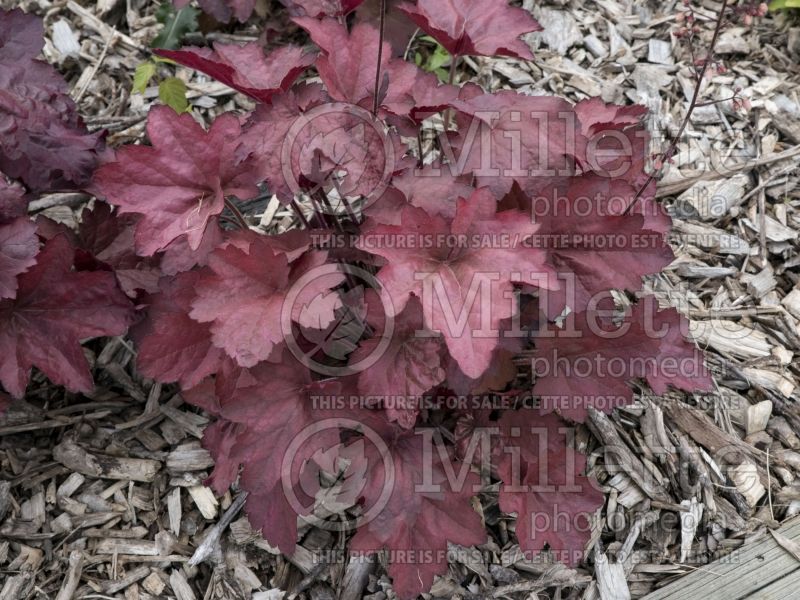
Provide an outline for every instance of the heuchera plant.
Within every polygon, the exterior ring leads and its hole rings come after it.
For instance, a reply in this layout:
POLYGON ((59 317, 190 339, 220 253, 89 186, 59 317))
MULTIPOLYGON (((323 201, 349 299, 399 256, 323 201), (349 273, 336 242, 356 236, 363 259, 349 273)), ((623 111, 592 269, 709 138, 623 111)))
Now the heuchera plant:
MULTIPOLYGON (((645 170, 648 141, 642 107, 608 105, 595 98, 573 105, 560 98, 485 91, 473 84, 450 86, 394 55, 377 22, 344 20, 361 2, 299 0, 286 3, 296 24, 307 32, 318 51, 287 45, 267 55, 257 43, 158 51, 160 55, 214 77, 258 102, 251 115, 220 114, 206 129, 192 117, 161 106, 151 109, 146 126, 150 145, 126 145, 104 160, 87 184, 100 139, 81 129, 61 82, 35 56, 41 46, 41 25, 16 10, 0 18, 0 67, 3 129, 13 134, 0 143, 0 169, 36 191, 68 184, 86 187, 106 203, 84 213, 79 231, 25 218, 25 188, 0 177, 0 381, 10 395, 22 398, 32 366, 73 391, 89 391, 92 378, 78 342, 89 337, 124 334, 130 324, 140 373, 163 383, 178 383, 186 400, 217 417, 203 437, 217 464, 208 482, 221 494, 239 477, 250 521, 284 554, 295 551, 299 519, 353 531, 350 550, 369 554, 389 549, 389 571, 398 595, 407 599, 427 590, 447 568, 447 544, 480 545, 488 536, 473 500, 484 484, 498 481, 500 509, 517 515, 516 535, 524 552, 534 555, 546 548, 572 566, 582 560, 591 518, 604 496, 585 474, 569 424, 585 422, 590 408, 607 411, 632 401, 631 379, 645 380, 654 391, 710 389, 697 349, 683 337, 684 320, 674 309, 660 310, 654 298, 635 298, 642 276, 659 272, 673 257, 663 238, 671 223, 654 199, 654 183, 645 170), (299 226, 271 236, 249 226, 240 208, 265 188, 293 212, 299 226), (70 150, 50 157, 35 144, 42 126, 70 150), (574 526, 537 528, 534 518, 566 512, 574 526), (532 379, 518 375, 520 355, 532 357, 532 379), (319 499, 336 489, 334 508, 319 499), (351 524, 342 519, 342 507, 357 515, 351 524), (142 309, 135 325, 132 297, 142 309), (6 108, 25 99, 24 111, 6 108), (296 82, 313 67, 317 76, 296 82)), ((532 57, 520 35, 540 29, 531 15, 500 0, 421 1, 393 6, 453 55, 532 57)), ((219 20, 247 19, 254 3, 243 0, 200 0, 219 20)))

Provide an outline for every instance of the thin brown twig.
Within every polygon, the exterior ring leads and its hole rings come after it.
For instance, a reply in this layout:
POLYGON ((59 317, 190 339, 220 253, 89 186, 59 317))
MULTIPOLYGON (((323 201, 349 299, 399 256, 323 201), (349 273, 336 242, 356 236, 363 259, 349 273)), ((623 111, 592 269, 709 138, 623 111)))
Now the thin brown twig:
MULTIPOLYGON (((714 51, 724 22, 729 0, 724 0, 717 19, 714 33, 708 51, 698 78, 690 104, 686 114, 677 133, 668 147, 666 151, 662 156, 662 165, 667 163, 675 153, 679 142, 690 120, 692 114, 697 105, 706 72, 713 59, 714 51)), ((660 170, 660 168, 651 173, 648 177, 644 184, 640 187, 631 203, 625 212, 628 213, 633 208, 649 185, 655 180, 660 170)))

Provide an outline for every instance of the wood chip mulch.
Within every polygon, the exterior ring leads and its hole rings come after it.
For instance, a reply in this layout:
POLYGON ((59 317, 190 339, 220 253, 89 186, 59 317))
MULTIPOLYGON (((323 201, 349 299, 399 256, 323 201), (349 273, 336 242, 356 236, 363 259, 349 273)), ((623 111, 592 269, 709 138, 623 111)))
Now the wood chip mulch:
MULTIPOLYGON (((678 259, 662 274, 647 281, 647 289, 685 314, 714 374, 718 392, 700 398, 676 394, 660 397, 639 388, 636 403, 609 416, 594 411, 580 440, 590 454, 589 465, 608 496, 587 551, 587 564, 574 570, 549 560, 527 561, 513 541, 514 518, 501 514, 489 494, 482 509, 493 538, 480 554, 460 563, 457 552, 448 576, 436 582, 431 595, 444 598, 640 598, 668 582, 765 535, 782 521, 800 513, 800 282, 800 25, 785 14, 724 31, 718 50, 728 70, 712 77, 704 97, 723 101, 698 108, 658 195, 676 220, 672 243, 678 259), (737 87, 753 106, 748 112, 736 111, 729 99, 737 87)), ((31 383, 29 396, 0 419, 0 600, 94 598, 206 600, 302 598, 356 600, 393 598, 392 586, 380 562, 320 563, 311 560, 314 552, 340 547, 342 540, 329 532, 307 528, 295 557, 284 557, 251 531, 241 507, 243 496, 235 489, 218 498, 202 484, 214 464, 199 442, 209 418, 184 402, 174 389, 144 380, 135 372, 133 348, 125 338, 89 343, 98 385, 93 397, 69 395, 39 376, 31 383)), ((558 94, 575 101, 593 95, 608 101, 646 103, 652 131, 676 132, 694 86, 689 55, 671 34, 679 4, 620 0, 523 0, 546 30, 529 36, 537 58, 532 63, 503 59, 468 58, 461 65, 460 79, 474 78, 487 89, 507 88, 530 94, 558 94)), ((64 1, 0 0, 2 8, 18 6, 45 16, 48 40, 44 55, 67 76, 89 127, 108 129, 111 145, 141 141, 148 106, 158 98, 155 87, 142 96, 130 94, 132 75, 158 30, 153 2, 137 0, 64 1)), ((225 110, 252 110, 251 102, 187 69, 177 71, 187 81, 196 114, 208 119, 225 110)), ((69 224, 77 223, 88 197, 64 194, 41 197, 30 210, 69 224)), ((292 217, 275 202, 265 202, 251 219, 266 229, 288 228, 292 217)), ((211 35, 219 39, 257 39, 257 22, 211 35)), ((720 3, 703 1, 695 11, 709 30, 720 3)))

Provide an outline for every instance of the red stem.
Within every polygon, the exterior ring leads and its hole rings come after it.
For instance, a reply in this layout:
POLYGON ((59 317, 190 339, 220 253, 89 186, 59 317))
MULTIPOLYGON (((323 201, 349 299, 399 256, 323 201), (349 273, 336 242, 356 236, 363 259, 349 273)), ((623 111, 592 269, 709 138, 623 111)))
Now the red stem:
POLYGON ((249 226, 242 214, 229 198, 225 198, 224 202, 226 206, 234 216, 235 220, 241 229, 245 230, 245 231, 249 229, 249 226))
POLYGON ((379 105, 379 97, 381 73, 382 60, 385 31, 386 0, 381 0, 380 11, 380 30, 378 52, 376 72, 374 93, 373 106, 373 116, 377 116, 379 105))

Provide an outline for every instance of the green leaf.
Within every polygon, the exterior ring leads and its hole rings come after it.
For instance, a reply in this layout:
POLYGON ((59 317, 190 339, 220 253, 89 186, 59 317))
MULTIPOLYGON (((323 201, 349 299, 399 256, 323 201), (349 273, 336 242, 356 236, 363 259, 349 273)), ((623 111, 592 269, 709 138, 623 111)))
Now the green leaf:
POLYGON ((137 66, 135 72, 133 82, 133 87, 132 89, 134 93, 144 94, 145 91, 150 81, 156 72, 156 65, 151 61, 145 61, 137 66))
POLYGON ((437 42, 431 36, 423 36, 418 39, 425 44, 431 44, 430 53, 425 57, 419 52, 415 52, 415 64, 426 71, 434 73, 443 81, 447 80, 449 76, 443 68, 451 62, 452 58, 447 50, 437 42), (445 72, 443 80, 441 73, 445 72))
POLYGON ((159 85, 159 97, 162 102, 170 107, 178 113, 188 112, 189 108, 189 104, 186 95, 187 90, 186 85, 182 80, 176 77, 171 77, 162 81, 159 85))
POLYGON ((800 8, 800 0, 773 0, 769 5, 769 10, 771 11, 785 9, 796 8, 800 8))
POLYGON ((199 11, 191 6, 187 6, 176 12, 170 1, 161 4, 156 12, 156 19, 165 26, 153 41, 150 47, 169 49, 177 49, 182 45, 182 41, 186 34, 197 30, 199 11))
POLYGON ((451 58, 450 55, 444 47, 437 45, 436 49, 428 62, 428 70, 435 71, 439 69, 450 62, 451 58))

